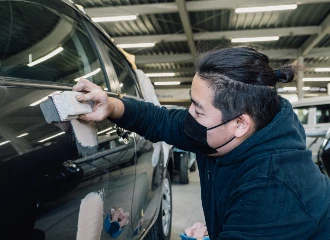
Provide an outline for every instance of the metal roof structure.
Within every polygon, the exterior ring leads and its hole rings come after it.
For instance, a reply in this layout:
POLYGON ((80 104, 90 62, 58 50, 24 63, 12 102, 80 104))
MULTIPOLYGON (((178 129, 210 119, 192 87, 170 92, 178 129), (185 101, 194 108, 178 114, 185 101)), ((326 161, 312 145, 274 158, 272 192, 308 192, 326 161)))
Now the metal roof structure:
MULTIPOLYGON (((194 56, 200 52, 216 46, 226 46, 231 45, 231 38, 277 36, 279 40, 275 41, 251 43, 247 45, 255 47, 270 57, 272 67, 276 68, 283 64, 297 62, 298 57, 304 57, 305 77, 319 77, 330 76, 330 73, 316 73, 314 69, 320 67, 330 67, 330 0, 269 0, 265 1, 255 0, 199 0, 193 1, 175 0, 74 0, 75 3, 83 6, 87 14, 91 17, 102 17, 132 15, 137 15, 137 20, 116 22, 104 22, 98 23, 117 44, 154 42, 156 46, 148 48, 134 48, 125 50, 136 56, 137 67, 148 73, 163 72, 175 72, 175 77, 152 78, 151 81, 181 81, 180 85, 173 88, 188 88, 194 75, 194 56), (242 13, 236 13, 235 9, 239 7, 252 7, 282 5, 285 4, 298 4, 295 10, 242 13)), ((329 81, 304 83, 311 87, 327 88, 329 81)), ((295 82, 286 85, 295 86, 295 82)), ((165 87, 156 86, 156 89, 165 87)))

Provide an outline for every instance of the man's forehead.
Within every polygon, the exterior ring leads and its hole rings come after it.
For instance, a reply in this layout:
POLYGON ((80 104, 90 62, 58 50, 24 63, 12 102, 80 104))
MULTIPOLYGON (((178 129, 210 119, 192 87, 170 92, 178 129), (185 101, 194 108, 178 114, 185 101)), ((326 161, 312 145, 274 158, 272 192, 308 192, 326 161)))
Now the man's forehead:
POLYGON ((203 80, 197 75, 195 75, 192 84, 190 91, 190 96, 193 103, 200 108, 206 110, 204 109, 209 109, 209 107, 213 106, 213 95, 211 90, 207 83, 203 80))
POLYGON ((194 103, 195 106, 199 108, 204 110, 206 108, 204 107, 205 103, 204 101, 200 96, 201 93, 197 94, 191 89, 189 92, 190 94, 191 102, 194 103))

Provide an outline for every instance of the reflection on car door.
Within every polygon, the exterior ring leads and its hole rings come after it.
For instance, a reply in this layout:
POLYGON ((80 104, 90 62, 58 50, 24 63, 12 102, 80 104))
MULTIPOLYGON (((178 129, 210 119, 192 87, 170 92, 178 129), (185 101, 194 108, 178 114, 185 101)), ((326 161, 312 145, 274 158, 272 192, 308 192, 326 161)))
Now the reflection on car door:
MULTIPOLYGON (((46 235, 46 239, 75 239, 80 202, 89 192, 98 192, 104 199, 104 219, 111 210, 121 208, 131 215, 132 201, 134 190, 136 157, 134 135, 131 135, 132 140, 126 145, 118 135, 116 126, 107 120, 97 123, 98 143, 98 152, 86 157, 79 150, 70 122, 47 124, 40 109, 40 103, 54 92, 71 89, 79 77, 85 77, 103 88, 109 88, 109 84, 100 61, 84 27, 79 21, 75 11, 62 2, 52 1, 46 6, 29 1, 0 1, 0 9, 4 14, 2 18, 2 26, 13 26, 0 28, 0 46, 9 43, 8 48, 0 50, 1 63, 0 74, 2 79, 0 109, 0 150, 1 216, 6 220, 0 230, 0 239, 31 239, 36 232, 46 235), (52 57, 38 62, 41 57, 53 53, 52 57)), ((133 230, 130 222, 116 239, 128 239, 133 230)), ((101 239, 111 239, 111 235, 103 230, 101 239)))
MULTIPOLYGON (((136 135, 137 149, 136 178, 134 191, 134 195, 132 211, 132 219, 134 231, 134 234, 131 239, 138 239, 143 234, 145 229, 149 228, 153 222, 154 218, 158 216, 158 207, 159 207, 162 194, 162 181, 164 177, 165 168, 160 145, 158 149, 149 141, 145 140, 142 136, 136 135)), ((104 42, 103 47, 104 51, 109 57, 113 67, 113 71, 117 77, 117 84, 120 88, 121 92, 126 96, 136 98, 140 97, 138 88, 139 89, 135 76, 123 55, 118 50, 114 48, 112 44, 105 44, 104 42)))

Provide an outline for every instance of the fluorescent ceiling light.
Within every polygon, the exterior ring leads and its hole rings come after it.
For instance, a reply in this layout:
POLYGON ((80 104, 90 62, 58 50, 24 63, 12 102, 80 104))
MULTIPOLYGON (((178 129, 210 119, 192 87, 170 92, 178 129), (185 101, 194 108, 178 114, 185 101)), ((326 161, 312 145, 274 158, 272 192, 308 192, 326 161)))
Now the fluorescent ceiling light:
POLYGON ((10 142, 11 141, 3 141, 5 142, 1 142, 0 145, 0 146, 10 142))
POLYGON ((146 73, 146 76, 151 77, 171 77, 175 76, 175 73, 146 73))
POLYGON ((320 78, 322 77, 318 78, 303 78, 302 81, 330 81, 330 77, 326 77, 320 78))
POLYGON ((53 57, 65 49, 61 48, 63 47, 60 47, 58 48, 52 52, 43 57, 38 59, 38 60, 30 62, 30 63, 26 65, 30 67, 31 67, 40 63, 44 61, 48 60, 48 59, 53 57))
POLYGON ((155 45, 155 43, 137 43, 135 44, 117 44, 117 47, 122 48, 137 48, 150 47, 154 47, 155 45))
POLYGON ((29 135, 28 134, 30 133, 26 133, 22 134, 16 137, 19 138, 29 135))
POLYGON ((57 92, 54 92, 39 100, 38 100, 35 102, 29 105, 30 106, 35 106, 43 102, 44 100, 45 102, 48 98, 50 96, 55 93, 60 93, 60 91, 55 91, 57 92))
POLYGON ((40 143, 48 140, 56 137, 61 135, 65 133, 66 132, 61 132, 59 133, 54 135, 39 141, 40 143))
POLYGON ((255 7, 239 8, 235 9, 235 12, 238 13, 258 12, 273 11, 290 10, 296 9, 297 7, 297 5, 295 4, 289 4, 291 5, 286 5, 268 6, 255 7))
POLYGON ((121 84, 118 86, 123 87, 123 83, 119 83, 121 84))
POLYGON ((286 91, 295 91, 298 89, 295 87, 284 87, 283 90, 286 91))
POLYGON ((330 72, 330 68, 315 68, 314 71, 317 72, 330 72))
POLYGON ((87 78, 96 74, 102 70, 99 68, 97 68, 97 69, 90 73, 80 77, 77 78, 73 81, 79 81, 80 78, 87 78))
POLYGON ((127 15, 125 16, 120 16, 104 17, 96 17, 91 19, 95 22, 108 22, 121 21, 136 20, 137 18, 137 16, 135 15, 127 15))
POLYGON ((180 85, 180 82, 178 81, 170 81, 166 82, 154 82, 154 85, 180 85))
POLYGON ((303 87, 302 90, 307 91, 308 91, 312 88, 310 87, 303 87))
POLYGON ((311 87, 309 91, 313 92, 317 92, 318 91, 319 92, 323 92, 328 90, 325 88, 315 87, 311 87))
POLYGON ((108 128, 97 133, 98 134, 100 134, 108 131, 112 129, 112 127, 108 128))
POLYGON ((279 40, 279 37, 277 36, 270 36, 268 37, 259 37, 243 38, 234 38, 231 40, 233 43, 248 42, 253 42, 270 41, 275 41, 279 40))
POLYGON ((319 97, 320 95, 316 93, 309 93, 304 95, 306 96, 304 97, 319 97))

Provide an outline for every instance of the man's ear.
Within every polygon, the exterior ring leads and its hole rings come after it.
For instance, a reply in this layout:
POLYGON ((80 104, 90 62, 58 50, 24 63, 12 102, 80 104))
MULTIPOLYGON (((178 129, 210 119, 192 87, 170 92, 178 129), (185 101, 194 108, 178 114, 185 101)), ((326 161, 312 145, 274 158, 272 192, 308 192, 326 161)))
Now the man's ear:
POLYGON ((236 121, 236 128, 235 135, 237 138, 246 137, 244 136, 249 136, 253 129, 254 129, 254 125, 253 120, 249 115, 245 114, 244 114, 240 116, 239 116, 236 121))

